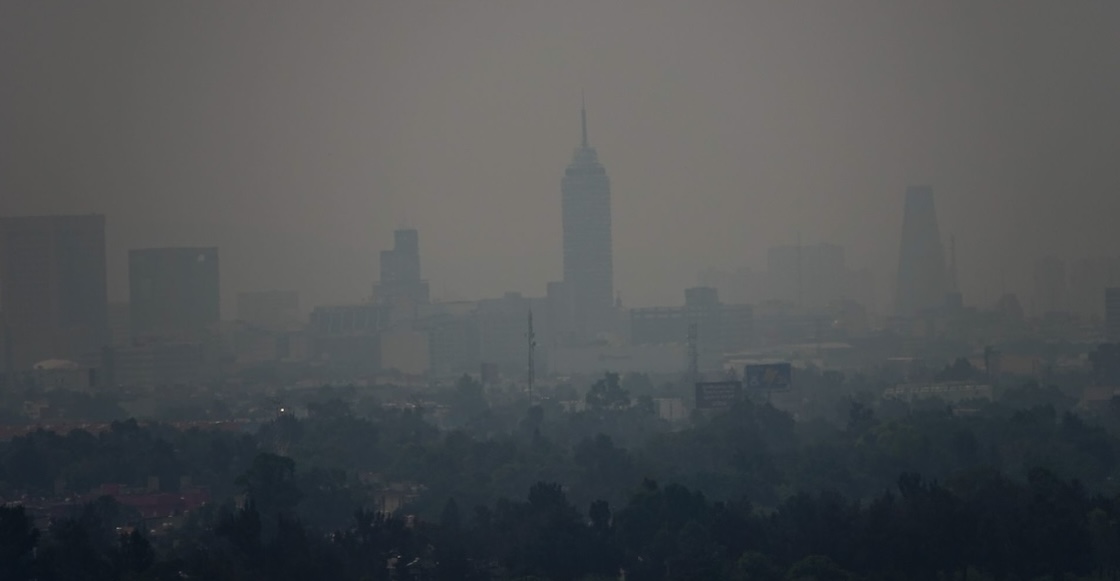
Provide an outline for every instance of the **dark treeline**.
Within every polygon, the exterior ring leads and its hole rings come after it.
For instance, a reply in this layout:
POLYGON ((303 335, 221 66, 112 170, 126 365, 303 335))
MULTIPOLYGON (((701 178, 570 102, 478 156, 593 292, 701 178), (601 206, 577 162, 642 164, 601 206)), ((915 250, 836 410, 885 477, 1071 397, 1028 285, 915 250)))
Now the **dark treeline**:
POLYGON ((1116 470, 1120 405, 1084 417, 1068 411, 1070 400, 1057 389, 1032 386, 1004 391, 998 402, 973 402, 953 408, 938 402, 861 404, 858 396, 839 398, 831 416, 800 420, 765 403, 744 402, 723 414, 693 417, 686 428, 673 429, 653 412, 638 380, 607 376, 586 391, 586 411, 566 412, 547 400, 527 409, 523 402, 488 394, 468 379, 443 395, 444 416, 437 421, 426 410, 375 405, 341 389, 308 392, 304 419, 284 414, 250 434, 117 422, 102 434, 35 432, 0 444, 0 496, 34 506, 37 499, 80 495, 108 482, 140 487, 157 477, 160 491, 176 491, 183 481, 210 488, 214 501, 168 532, 152 535, 137 523, 136 515, 105 497, 35 531, 22 509, 6 509, 0 529, 0 579, 183 579, 555 579, 616 578, 623 569, 627 579, 983 579, 1033 579, 1051 575, 1110 578, 1120 556, 1116 470), (386 489, 399 492, 407 519, 377 512, 386 489))
POLYGON ((617 511, 601 500, 581 511, 571 504, 558 484, 536 483, 525 500, 504 500, 463 513, 453 498, 446 503, 438 521, 410 523, 394 516, 358 510, 346 528, 325 533, 308 527, 282 508, 266 514, 251 498, 243 508, 218 510, 205 528, 186 530, 160 551, 139 532, 113 536, 106 507, 90 504, 78 517, 55 520, 44 536, 34 529, 22 508, 0 508, 0 579, 189 579, 236 580, 335 579, 525 579, 615 579, 623 569, 627 579, 839 580, 878 579, 1120 579, 1120 501, 1087 494, 1082 487, 1037 468, 1023 484, 989 472, 967 475, 947 484, 930 483, 913 474, 902 474, 896 487, 863 504, 831 492, 793 495, 771 511, 759 510, 748 500, 714 502, 686 487, 645 481, 617 511))

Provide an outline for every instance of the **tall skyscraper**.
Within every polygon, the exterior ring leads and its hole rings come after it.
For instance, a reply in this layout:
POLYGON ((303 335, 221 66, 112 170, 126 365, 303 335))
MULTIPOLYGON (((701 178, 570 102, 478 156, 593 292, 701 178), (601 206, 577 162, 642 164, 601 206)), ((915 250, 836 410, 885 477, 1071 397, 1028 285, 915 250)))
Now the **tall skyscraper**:
POLYGON ((915 315, 926 309, 943 305, 948 291, 945 255, 939 231, 932 188, 928 186, 912 186, 907 189, 905 203, 895 300, 896 314, 904 316, 915 315))
POLYGON ((172 248, 134 249, 129 252, 130 314, 133 332, 135 337, 193 341, 203 338, 212 326, 219 322, 220 304, 218 249, 213 247, 179 247, 172 248))
POLYGON ((587 337, 611 327, 613 319, 611 315, 614 301, 610 189, 610 183, 605 169, 599 161, 596 150, 588 143, 586 109, 581 107, 582 140, 565 172, 562 182, 563 281, 570 294, 577 333, 587 337))
POLYGON ((64 216, 0 217, 0 328, 7 340, 5 366, 14 371, 28 369, 39 361, 54 358, 78 358, 97 353, 108 341, 105 235, 105 217, 101 215, 64 216))
POLYGON ((414 229, 402 229, 394 231, 394 247, 390 250, 385 250, 380 253, 380 279, 374 290, 374 297, 377 302, 388 305, 395 311, 394 316, 403 315, 414 318, 417 305, 427 304, 430 300, 428 283, 421 278, 419 243, 418 231, 414 229))

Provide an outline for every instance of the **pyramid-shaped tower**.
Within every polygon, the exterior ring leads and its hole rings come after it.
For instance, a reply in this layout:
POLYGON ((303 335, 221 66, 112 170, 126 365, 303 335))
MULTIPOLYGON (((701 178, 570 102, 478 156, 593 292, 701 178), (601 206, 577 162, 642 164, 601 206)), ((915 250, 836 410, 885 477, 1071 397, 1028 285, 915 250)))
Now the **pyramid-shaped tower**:
POLYGON ((895 299, 896 314, 902 316, 914 316, 925 310, 943 305, 948 287, 945 255, 939 231, 932 188, 928 186, 912 186, 907 189, 900 250, 895 299))

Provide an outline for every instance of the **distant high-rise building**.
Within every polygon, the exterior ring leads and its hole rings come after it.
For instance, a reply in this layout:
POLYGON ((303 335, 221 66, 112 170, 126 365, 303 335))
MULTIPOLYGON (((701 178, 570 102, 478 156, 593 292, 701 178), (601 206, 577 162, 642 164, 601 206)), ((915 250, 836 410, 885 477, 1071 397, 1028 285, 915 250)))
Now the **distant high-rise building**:
POLYGON ((1036 260, 1034 264, 1035 310, 1038 315, 1060 312, 1065 310, 1065 298, 1067 286, 1066 269, 1065 263, 1062 259, 1052 256, 1046 256, 1036 260))
POLYGON ((610 182, 605 169, 599 161, 596 150, 588 144, 586 109, 581 107, 582 140, 565 172, 562 182, 563 280, 570 295, 577 332, 585 337, 607 330, 614 324, 613 309, 614 303, 610 187, 610 182))
POLYGON ((134 337, 182 340, 197 340, 203 338, 212 327, 219 322, 220 298, 218 249, 213 247, 179 247, 171 248, 133 249, 129 253, 130 317, 134 337))
POLYGON ((924 310, 944 305, 948 289, 945 255, 939 231, 932 188, 925 186, 912 186, 907 189, 900 250, 895 300, 896 313, 905 316, 915 315, 924 310))
POLYGON ((429 302, 429 285, 421 277, 418 230, 413 229, 402 229, 394 232, 394 247, 390 250, 385 250, 380 253, 380 279, 374 290, 375 301, 394 307, 394 316, 403 314, 410 318, 415 316, 416 307, 429 302))
POLYGON ((381 252, 380 274, 382 283, 413 283, 421 281, 419 242, 418 230, 413 229, 402 229, 394 231, 394 245, 393 249, 381 252))
POLYGON ((1120 287, 1109 287, 1105 289, 1105 331, 1106 337, 1109 342, 1120 342, 1120 287))
POLYGON ((101 215, 66 216, 0 217, 0 328, 7 340, 5 349, 6 368, 13 371, 30 369, 38 361, 55 358, 83 358, 98 352, 109 340, 108 331, 105 240, 105 217, 101 215))

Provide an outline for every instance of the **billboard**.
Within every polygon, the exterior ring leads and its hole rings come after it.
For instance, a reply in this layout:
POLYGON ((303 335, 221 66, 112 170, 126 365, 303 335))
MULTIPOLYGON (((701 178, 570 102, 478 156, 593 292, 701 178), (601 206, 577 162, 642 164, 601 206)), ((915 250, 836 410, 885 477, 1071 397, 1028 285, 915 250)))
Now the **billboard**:
POLYGON ((758 364, 746 365, 744 371, 744 382, 749 389, 774 390, 788 389, 792 384, 792 373, 790 363, 772 363, 770 364, 758 364))
POLYGON ((695 384, 695 408, 701 410, 724 409, 730 408, 737 401, 741 398, 742 390, 742 384, 737 381, 722 381, 718 382, 700 382, 695 384))

